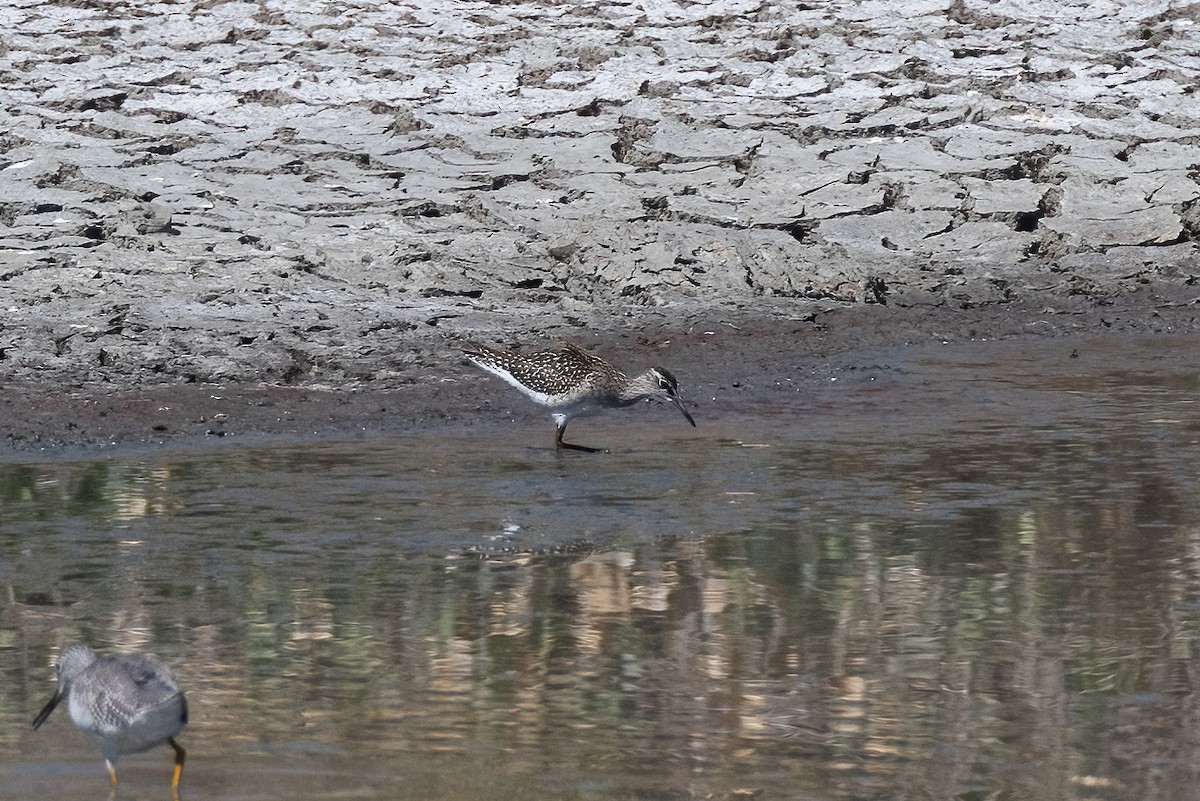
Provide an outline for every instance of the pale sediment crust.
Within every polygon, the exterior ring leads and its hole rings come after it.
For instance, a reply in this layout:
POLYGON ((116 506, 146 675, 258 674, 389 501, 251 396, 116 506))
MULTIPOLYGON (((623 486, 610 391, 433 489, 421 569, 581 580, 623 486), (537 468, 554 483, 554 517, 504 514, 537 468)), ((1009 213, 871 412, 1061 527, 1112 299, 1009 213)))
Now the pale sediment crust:
POLYGON ((1020 9, 971 3, 717 3, 694 4, 429 3, 420 5, 138 3, 116 19, 109 4, 17 5, 1 11, 0 94, 6 114, 0 176, 0 442, 15 451, 239 435, 286 436, 380 431, 472 418, 497 388, 456 356, 462 338, 539 343, 560 337, 599 347, 622 366, 668 365, 694 397, 722 398, 721 388, 770 393, 763 371, 811 381, 872 348, 942 339, 1196 330, 1200 287, 1197 253, 1200 30, 1191 7, 1023 5, 1020 9))

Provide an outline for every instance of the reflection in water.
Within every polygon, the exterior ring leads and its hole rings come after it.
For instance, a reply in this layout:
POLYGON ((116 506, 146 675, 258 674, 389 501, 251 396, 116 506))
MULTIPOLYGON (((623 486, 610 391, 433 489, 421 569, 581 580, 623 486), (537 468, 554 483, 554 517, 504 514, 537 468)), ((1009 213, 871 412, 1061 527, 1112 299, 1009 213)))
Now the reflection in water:
MULTIPOLYGON (((33 741, 27 724, 50 683, 51 648, 79 638, 105 650, 153 650, 176 667, 194 708, 184 797, 725 798, 755 790, 774 798, 1183 798, 1195 796, 1200 747, 1195 682, 1200 603, 1200 429, 1195 408, 1200 349, 1158 343, 1134 360, 1104 353, 1047 367, 1049 343, 898 355, 896 370, 816 395, 829 408, 714 420, 688 436, 623 423, 629 450, 602 457, 566 457, 472 434, 471 447, 444 432, 385 442, 172 453, 139 459, 0 465, 0 574, 8 590, 0 630, 0 744, 14 780, 0 783, 0 799, 26 798, 64 786, 80 796, 102 786, 88 743, 48 724, 33 741), (1141 372, 1114 372, 1107 363, 1143 365, 1141 372)), ((152 758, 130 772, 126 791, 146 795, 162 773, 152 758)))

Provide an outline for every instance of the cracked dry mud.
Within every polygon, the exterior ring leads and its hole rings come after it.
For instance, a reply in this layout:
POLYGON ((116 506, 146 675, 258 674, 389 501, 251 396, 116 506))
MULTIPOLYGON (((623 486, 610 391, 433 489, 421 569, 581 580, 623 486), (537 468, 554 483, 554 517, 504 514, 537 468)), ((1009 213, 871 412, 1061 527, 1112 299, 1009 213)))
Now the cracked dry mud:
POLYGON ((669 362, 698 398, 771 390, 750 372, 782 352, 797 382, 837 371, 864 348, 917 340, 1088 331, 1195 331, 1200 288, 1195 236, 1200 228, 1200 5, 1179 3, 767 2, 510 3, 70 2, 15 0, 0 7, 0 418, 0 433, 12 447, 145 441, 217 433, 344 431, 471 417, 492 387, 457 359, 456 341, 467 336, 497 341, 567 338, 601 345, 621 362, 669 362))

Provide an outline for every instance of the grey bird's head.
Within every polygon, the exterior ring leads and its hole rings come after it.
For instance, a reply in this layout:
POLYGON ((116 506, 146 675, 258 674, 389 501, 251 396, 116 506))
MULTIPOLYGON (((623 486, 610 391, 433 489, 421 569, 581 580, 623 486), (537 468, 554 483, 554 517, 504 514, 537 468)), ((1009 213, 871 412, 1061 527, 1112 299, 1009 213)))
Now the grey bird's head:
POLYGON ((97 660, 97 655, 92 649, 85 645, 77 643, 67 647, 60 653, 55 665, 58 686, 54 694, 34 720, 32 725, 36 729, 40 727, 64 698, 68 695, 72 682, 97 660))

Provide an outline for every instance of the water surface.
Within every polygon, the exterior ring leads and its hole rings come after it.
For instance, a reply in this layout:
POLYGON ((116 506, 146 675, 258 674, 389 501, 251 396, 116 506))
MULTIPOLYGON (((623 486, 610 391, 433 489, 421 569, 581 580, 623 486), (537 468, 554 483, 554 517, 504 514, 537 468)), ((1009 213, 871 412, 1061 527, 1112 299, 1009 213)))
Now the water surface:
MULTIPOLYGON (((58 646, 79 638, 103 649, 149 649, 176 666, 192 706, 183 799, 725 799, 761 791, 762 798, 1196 798, 1200 719, 1196 690, 1200 618, 1200 344, 1193 338, 1149 337, 936 346, 872 354, 826 383, 768 395, 700 398, 693 430, 672 409, 636 409, 572 424, 573 440, 608 446, 610 454, 554 453, 550 420, 429 430, 398 438, 248 447, 225 441, 213 447, 0 463, 0 671, 0 799, 106 797, 107 781, 99 755, 60 711, 37 733, 28 724, 52 690, 49 665, 58 646)), ((166 748, 122 760, 120 798, 167 798, 171 753, 166 748)))

